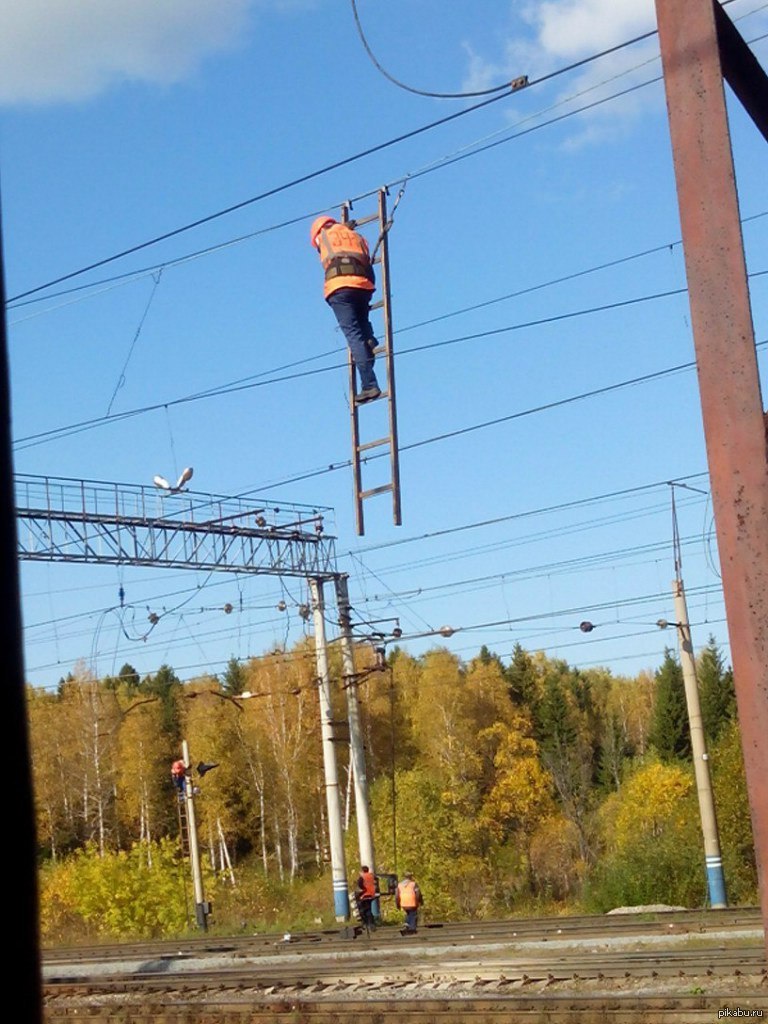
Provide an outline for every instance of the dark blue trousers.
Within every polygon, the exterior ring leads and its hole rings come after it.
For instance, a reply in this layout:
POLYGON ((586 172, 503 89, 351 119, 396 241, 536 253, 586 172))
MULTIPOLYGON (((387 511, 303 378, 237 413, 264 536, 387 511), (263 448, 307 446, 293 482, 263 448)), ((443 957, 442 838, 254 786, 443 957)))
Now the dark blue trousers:
POLYGON ((354 364, 359 374, 361 391, 379 386, 373 368, 375 360, 371 350, 377 344, 369 318, 370 305, 372 293, 364 289, 356 288, 341 288, 331 294, 326 301, 332 309, 348 344, 354 364))

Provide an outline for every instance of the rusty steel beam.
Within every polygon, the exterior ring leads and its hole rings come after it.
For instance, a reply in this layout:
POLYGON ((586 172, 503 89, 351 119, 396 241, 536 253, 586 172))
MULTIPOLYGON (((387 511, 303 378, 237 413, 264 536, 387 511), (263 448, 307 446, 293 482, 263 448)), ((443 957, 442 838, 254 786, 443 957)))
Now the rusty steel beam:
POLYGON ((714 7, 718 43, 723 76, 726 80, 764 138, 768 141, 768 76, 749 47, 719 3, 715 2, 714 7))
POLYGON ((765 931, 768 938, 768 452, 733 163, 713 0, 655 0, 684 250, 703 419, 728 626, 765 931))

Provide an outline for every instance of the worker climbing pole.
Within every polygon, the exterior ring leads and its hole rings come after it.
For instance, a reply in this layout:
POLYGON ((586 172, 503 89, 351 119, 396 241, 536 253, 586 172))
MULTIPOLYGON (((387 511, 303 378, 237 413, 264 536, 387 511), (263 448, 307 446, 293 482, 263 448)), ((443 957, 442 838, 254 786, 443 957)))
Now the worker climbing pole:
POLYGON ((355 494, 356 527, 358 535, 364 535, 363 500, 388 491, 392 496, 394 525, 401 525, 399 470, 388 241, 394 213, 404 192, 403 185, 389 214, 387 210, 387 188, 378 190, 376 213, 358 219, 351 219, 352 202, 343 203, 340 222, 329 216, 315 218, 310 231, 311 242, 318 252, 325 272, 324 297, 334 313, 348 343, 350 403, 353 450, 352 460, 355 494), (379 399, 386 401, 388 414, 388 434, 362 443, 360 433, 360 409, 379 399), (362 468, 376 448, 389 451, 389 477, 385 484, 365 489, 362 482, 362 468), (357 229, 374 222, 378 228, 378 236, 372 251, 366 239, 357 229), (382 329, 377 333, 370 322, 370 313, 380 309, 383 317, 382 329), (381 386, 374 370, 376 356, 383 356, 384 377, 381 386), (381 300, 371 302, 377 286, 375 267, 379 268, 381 300))

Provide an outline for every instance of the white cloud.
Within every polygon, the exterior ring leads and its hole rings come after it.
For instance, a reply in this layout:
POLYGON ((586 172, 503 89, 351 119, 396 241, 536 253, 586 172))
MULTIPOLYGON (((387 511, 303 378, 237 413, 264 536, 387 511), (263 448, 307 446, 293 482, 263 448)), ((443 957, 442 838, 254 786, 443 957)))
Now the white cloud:
POLYGON ((90 97, 122 81, 175 82, 190 74, 207 54, 237 45, 244 35, 255 0, 0 0, 0 104, 72 102, 90 97))
POLYGON ((566 60, 572 60, 610 47, 655 28, 655 9, 653 0, 546 0, 541 3, 529 4, 523 12, 524 19, 535 28, 540 45, 548 55, 566 60))
MULTIPOLYGON (((463 88, 470 91, 487 88, 524 74, 533 81, 656 29, 655 0, 511 0, 503 53, 494 60, 489 60, 465 43, 468 61, 463 88)), ((664 104, 661 86, 628 91, 661 75, 658 38, 654 35, 647 40, 617 50, 557 78, 531 94, 540 100, 539 110, 546 111, 553 101, 560 113, 624 92, 621 96, 574 119, 573 132, 562 145, 569 150, 593 144, 627 130, 635 118, 651 106, 664 104)), ((757 38, 768 26, 765 4, 761 0, 735 0, 726 10, 744 39, 757 38)), ((510 114, 512 122, 520 115, 510 114)))

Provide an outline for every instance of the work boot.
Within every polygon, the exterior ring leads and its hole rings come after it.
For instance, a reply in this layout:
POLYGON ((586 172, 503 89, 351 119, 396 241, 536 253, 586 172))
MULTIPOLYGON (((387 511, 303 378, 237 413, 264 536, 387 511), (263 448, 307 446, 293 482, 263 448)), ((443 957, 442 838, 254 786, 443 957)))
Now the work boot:
POLYGON ((360 391, 355 397, 356 404, 364 404, 380 397, 381 391, 378 385, 373 385, 360 391))

